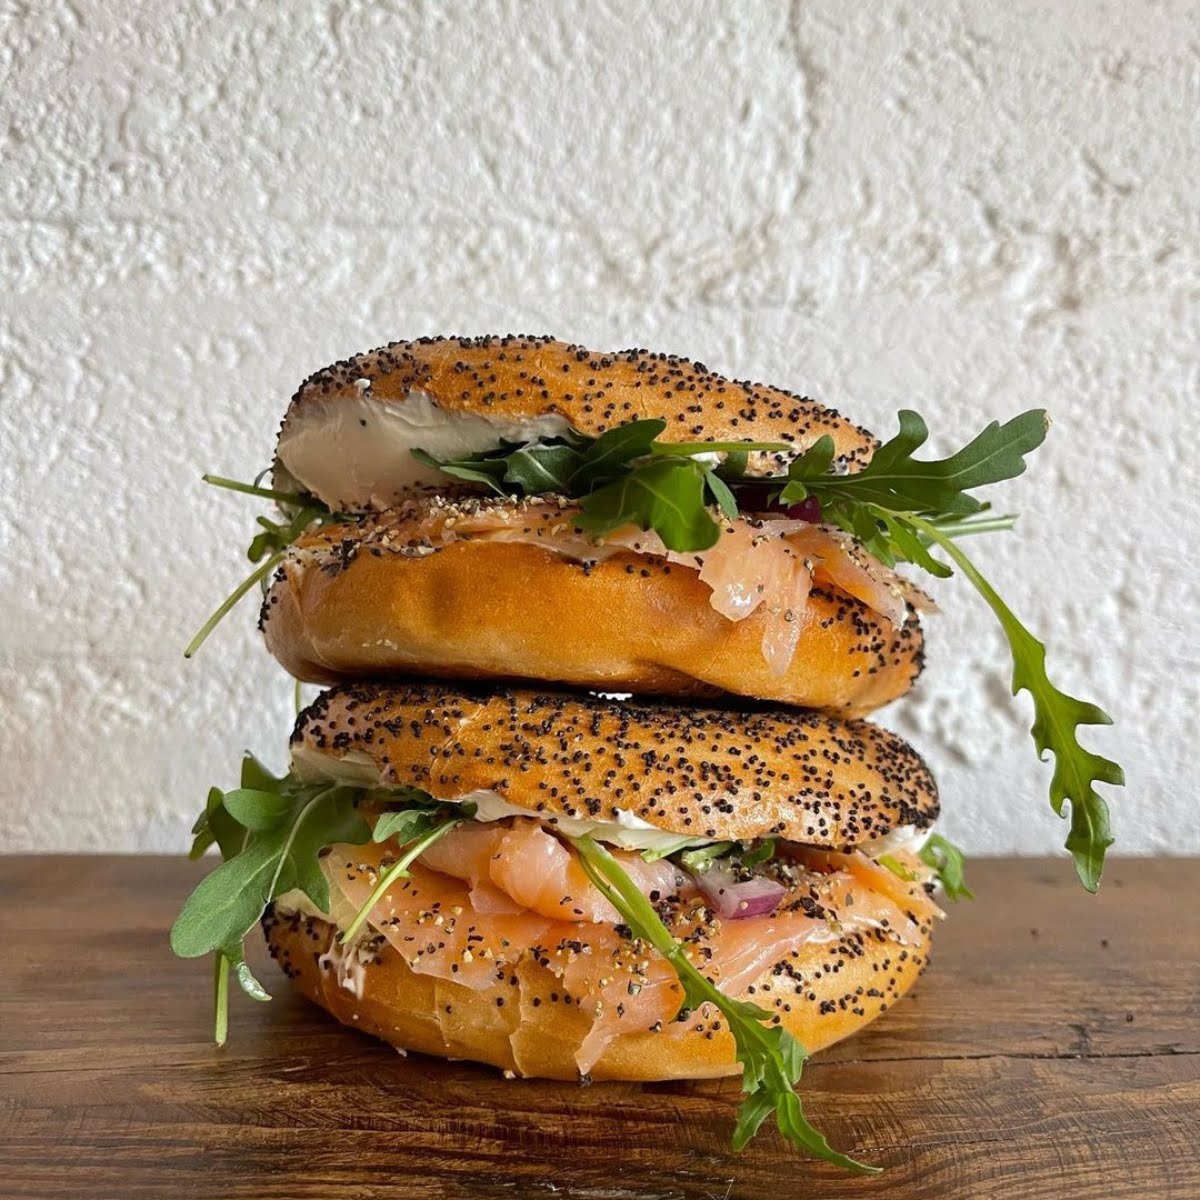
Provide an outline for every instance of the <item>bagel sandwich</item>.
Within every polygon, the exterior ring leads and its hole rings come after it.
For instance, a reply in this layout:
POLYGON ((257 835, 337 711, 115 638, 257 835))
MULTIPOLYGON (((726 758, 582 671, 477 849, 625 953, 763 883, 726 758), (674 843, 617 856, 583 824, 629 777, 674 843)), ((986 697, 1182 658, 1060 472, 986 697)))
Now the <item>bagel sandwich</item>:
POLYGON ((920 851, 939 810, 935 784, 919 757, 899 737, 870 725, 777 706, 742 712, 657 701, 625 702, 572 693, 406 681, 346 685, 325 693, 297 718, 288 776, 274 781, 249 759, 240 789, 213 795, 197 827, 197 846, 220 840, 227 861, 198 886, 173 928, 173 947, 183 956, 218 951, 247 983, 240 939, 260 919, 273 956, 304 993, 340 1020, 408 1050, 482 1062, 523 1077, 642 1080, 700 1078, 738 1073, 747 1025, 781 1031, 807 1054, 855 1032, 901 998, 925 966, 938 909, 932 895, 934 870, 920 851))
POLYGON ((877 442, 833 409, 777 388, 723 378, 696 362, 640 350, 603 354, 541 337, 482 337, 397 342, 321 370, 300 386, 282 421, 270 488, 242 487, 281 502, 284 520, 264 521, 250 552, 269 588, 260 616, 269 649, 299 679, 320 684, 403 673, 549 683, 674 696, 737 696, 820 709, 848 717, 865 714, 907 692, 922 667, 922 636, 916 610, 932 607, 927 597, 810 497, 784 502, 790 465, 814 451, 834 479, 867 467, 877 442))

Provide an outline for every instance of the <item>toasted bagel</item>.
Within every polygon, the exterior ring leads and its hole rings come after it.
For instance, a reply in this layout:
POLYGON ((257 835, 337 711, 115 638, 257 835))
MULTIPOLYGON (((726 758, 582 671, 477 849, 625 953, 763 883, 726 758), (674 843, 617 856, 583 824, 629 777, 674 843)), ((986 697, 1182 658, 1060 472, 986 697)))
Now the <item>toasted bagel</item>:
MULTIPOLYGON (((446 476, 413 460, 413 448, 456 457, 496 448, 502 441, 521 442, 573 433, 594 437, 615 426, 639 419, 660 418, 668 422, 660 438, 672 442, 751 440, 789 443, 798 454, 826 433, 833 438, 840 462, 849 470, 865 462, 875 447, 875 438, 830 408, 778 388, 725 378, 690 360, 633 349, 604 355, 546 337, 427 338, 390 344, 329 366, 306 379, 293 398, 281 427, 275 465, 275 486, 308 490, 335 511, 383 510, 417 490, 446 487, 446 476)), ((791 455, 752 454, 749 473, 771 472, 791 455)))
MULTIPOLYGON (((399 950, 376 937, 361 967, 359 991, 349 990, 330 962, 337 927, 317 917, 269 910, 262 922, 271 954, 304 994, 343 1023, 380 1038, 403 1050, 481 1062, 520 1076, 570 1080, 580 1075, 579 1052, 594 1025, 587 999, 565 993, 561 979, 527 952, 502 970, 492 985, 479 990, 411 968, 399 950)), ((855 1033, 906 994, 927 962, 931 928, 922 924, 903 933, 863 929, 830 941, 803 944, 779 964, 772 964, 742 995, 771 1011, 810 1054, 855 1033)), ((642 1081, 705 1078, 736 1074, 740 1070, 728 1024, 706 1006, 681 1023, 667 1019, 659 1026, 616 1034, 586 1071, 590 1079, 642 1081)), ((588 927, 582 927, 573 942, 584 955, 590 945, 588 927)))
POLYGON ((716 840, 776 837, 837 850, 878 838, 901 826, 928 827, 938 814, 937 785, 918 755, 898 736, 862 721, 843 722, 809 712, 780 708, 746 712, 654 702, 615 701, 587 695, 410 681, 345 685, 327 692, 299 716, 290 742, 298 770, 337 777, 342 761, 372 770, 371 780, 389 787, 415 787, 449 802, 483 791, 552 825, 562 819, 621 824, 635 820, 671 834, 716 840))
MULTIPOLYGON (((294 676, 313 683, 402 674, 534 681, 610 691, 714 698, 726 694, 817 709, 846 717, 861 716, 907 692, 921 670, 923 640, 918 619, 899 590, 887 594, 889 618, 822 577, 796 600, 794 571, 804 571, 803 555, 782 538, 783 557, 760 576, 775 587, 749 615, 735 620, 716 610, 713 585, 703 580, 698 556, 660 554, 617 545, 599 546, 571 532, 572 519, 544 501, 491 501, 482 504, 511 518, 511 527, 487 534, 467 534, 461 512, 478 515, 480 501, 454 508, 443 501, 416 501, 366 522, 330 525, 301 537, 287 555, 263 606, 261 623, 270 650, 294 676), (435 537, 427 535, 431 511, 443 522, 435 537), (787 644, 774 661, 766 656, 770 645, 787 644)), ((753 572, 742 578, 737 562, 723 567, 735 598, 755 589, 753 572)), ((754 532, 754 522, 742 520, 743 538, 754 532)))

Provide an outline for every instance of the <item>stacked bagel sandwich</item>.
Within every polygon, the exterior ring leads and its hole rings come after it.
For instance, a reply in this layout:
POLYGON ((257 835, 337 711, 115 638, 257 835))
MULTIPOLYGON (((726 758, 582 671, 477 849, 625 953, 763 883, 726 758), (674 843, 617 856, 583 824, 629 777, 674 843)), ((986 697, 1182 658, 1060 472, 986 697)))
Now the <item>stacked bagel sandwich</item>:
MULTIPOLYGON (((885 445, 832 410, 775 388, 723 379, 697 363, 638 350, 603 356, 544 337, 399 342, 320 371, 302 385, 285 414, 269 487, 213 480, 276 501, 283 518, 263 519, 251 553, 264 589, 260 623, 269 649, 298 681, 334 685, 296 719, 289 772, 278 779, 247 757, 238 789, 212 792, 196 828, 196 854, 215 841, 226 860, 187 901, 171 936, 178 954, 218 954, 218 1041, 223 1039, 229 972, 253 995, 266 996, 242 956, 243 936, 261 919, 273 955, 304 992, 338 1018, 406 1049, 488 1063, 518 1076, 642 1080, 742 1074, 746 1096, 735 1133, 739 1147, 773 1113, 784 1135, 814 1153, 857 1169, 806 1122, 794 1089, 805 1055, 855 1031, 900 998, 925 966, 940 895, 965 894, 960 854, 936 833, 937 788, 919 756, 897 737, 860 719, 909 690, 921 670, 924 592, 895 569, 904 560, 942 575, 935 545, 973 577, 957 539, 1012 523, 990 517, 970 489, 1018 473, 1046 430, 1040 412, 992 426, 950 460, 918 461, 919 417, 902 413, 900 435, 885 445)), ((1097 796, 1069 796, 1095 822, 1097 796)))

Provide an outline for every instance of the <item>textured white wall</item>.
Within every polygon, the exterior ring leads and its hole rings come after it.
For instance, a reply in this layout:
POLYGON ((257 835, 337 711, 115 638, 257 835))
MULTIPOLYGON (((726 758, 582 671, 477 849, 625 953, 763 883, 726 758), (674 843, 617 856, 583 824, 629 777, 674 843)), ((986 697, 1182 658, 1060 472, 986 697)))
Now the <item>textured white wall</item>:
MULTIPOLYGON (((0 849, 178 849, 209 782, 229 782, 243 746, 283 762, 291 688, 260 647, 249 604, 187 665, 179 652, 198 621, 240 576, 254 505, 201 486, 202 469, 248 478, 267 462, 285 401, 307 372, 363 347, 428 332, 546 331, 604 349, 639 343, 699 357, 715 368, 812 392, 886 434, 899 405, 923 410, 946 448, 993 416, 1045 404, 1057 422, 1031 473, 998 498, 1025 512, 1022 535, 978 545, 979 559, 1046 641, 1060 680, 1113 710, 1119 726, 1091 740, 1126 763, 1131 786, 1115 800, 1121 851, 1199 850, 1190 744, 1198 705, 1198 576, 1189 547, 1200 521, 1194 421, 1200 340, 1200 10, 1179 0, 1138 3, 776 4, 239 4, 200 0, 136 4, 0 3, 0 472, 0 764, 0 849)), ((930 666, 916 692, 884 717, 914 739, 940 773, 948 830, 976 851, 1044 851, 1062 841, 1026 733, 1028 708, 1007 698, 1005 652, 977 597, 955 580, 936 588, 946 615, 929 621, 930 666)))

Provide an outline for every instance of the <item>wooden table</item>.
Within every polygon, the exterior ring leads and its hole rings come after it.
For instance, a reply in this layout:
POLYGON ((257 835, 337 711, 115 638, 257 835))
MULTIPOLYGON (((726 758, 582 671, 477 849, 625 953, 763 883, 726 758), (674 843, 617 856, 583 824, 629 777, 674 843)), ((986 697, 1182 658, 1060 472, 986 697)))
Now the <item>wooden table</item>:
POLYGON ((171 958, 164 931, 202 867, 164 858, 0 858, 0 893, 7 916, 0 988, 0 1197, 199 1198, 568 1197, 608 1200, 858 1197, 1036 1200, 1200 1198, 1200 871, 1195 861, 1115 861, 1098 899, 1081 893, 1066 862, 994 861, 970 864, 977 901, 955 907, 939 935, 934 967, 909 999, 868 1031, 811 1061, 802 1084, 808 1110, 834 1143, 888 1169, 878 1178, 855 1178, 793 1154, 771 1133, 738 1157, 726 1149, 737 1083, 588 1086, 506 1081, 487 1069, 399 1055, 338 1025, 289 991, 269 964, 261 974, 279 993, 270 1006, 235 998, 231 1042, 222 1052, 209 1045, 209 966, 171 958))

